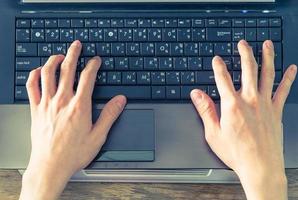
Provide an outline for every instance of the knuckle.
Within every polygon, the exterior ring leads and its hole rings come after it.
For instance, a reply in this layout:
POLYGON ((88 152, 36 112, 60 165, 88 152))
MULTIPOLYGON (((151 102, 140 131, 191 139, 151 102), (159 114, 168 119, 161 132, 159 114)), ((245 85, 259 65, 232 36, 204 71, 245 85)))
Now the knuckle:
POLYGON ((200 112, 200 115, 203 116, 207 115, 212 112, 212 107, 210 103, 211 102, 206 102, 201 104, 200 104, 199 108, 200 112))
POLYGON ((51 73, 51 71, 50 67, 45 66, 43 67, 42 67, 41 71, 41 75, 45 77, 45 76, 49 76, 51 73))
POLYGON ((271 80, 273 80, 275 77, 275 71, 273 67, 263 67, 264 72, 266 77, 270 79, 271 80))

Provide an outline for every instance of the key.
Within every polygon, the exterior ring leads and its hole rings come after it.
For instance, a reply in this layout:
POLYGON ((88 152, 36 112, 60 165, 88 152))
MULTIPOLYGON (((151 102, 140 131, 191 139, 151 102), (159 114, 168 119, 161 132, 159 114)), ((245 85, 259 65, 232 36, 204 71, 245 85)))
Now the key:
POLYGON ((174 56, 183 56, 184 54, 184 44, 182 43, 171 43, 171 55, 174 56))
POLYGON ((216 86, 208 86, 208 94, 212 99, 216 100, 220 98, 219 93, 216 86))
POLYGON ((40 19, 32 19, 31 22, 31 27, 34 28, 43 28, 44 26, 44 20, 40 19))
POLYGON ((104 29, 104 41, 111 42, 117 41, 118 39, 118 30, 116 29, 104 29))
POLYGON ((27 91, 25 86, 16 86, 15 89, 15 99, 18 100, 28 100, 28 96, 27 91))
POLYGON ((181 84, 184 85, 188 85, 195 84, 195 72, 191 72, 187 71, 188 72, 181 72, 181 84))
POLYGON ((213 51, 214 53, 213 48, 213 44, 211 43, 200 43, 199 46, 199 55, 202 56, 213 56, 213 51))
POLYGON ((269 29, 267 28, 260 28, 258 29, 257 30, 257 40, 260 41, 264 41, 268 39, 269 39, 269 29))
POLYGON ((159 59, 159 69, 162 70, 172 70, 173 68, 173 60, 172 58, 162 57, 160 58, 159 59))
POLYGON ((210 57, 204 57, 203 60, 203 69, 206 70, 213 70, 212 65, 212 59, 214 58, 210 57))
POLYGON ((187 56, 198 56, 199 54, 199 47, 198 43, 185 43, 184 46, 184 55, 187 56))
POLYGON ((48 28, 56 28, 58 25, 58 21, 55 19, 45 19, 45 27, 48 28))
POLYGON ((148 40, 153 42, 157 42, 162 40, 162 30, 159 28, 150 28, 148 31, 148 40))
POLYGON ((237 84, 241 84, 241 72, 239 71, 233 71, 233 83, 237 84))
POLYGON ((178 58, 174 58, 174 69, 177 70, 187 70, 188 66, 188 59, 185 57, 176 57, 178 58))
POLYGON ((256 27, 257 25, 256 19, 246 19, 245 22, 245 26, 248 27, 256 27))
POLYGON ((102 64, 101 69, 106 70, 113 70, 114 68, 114 59, 109 57, 102 57, 102 64))
POLYGON ((128 62, 128 58, 124 57, 115 57, 115 69, 118 70, 128 70, 129 66, 128 62))
POLYGON ((30 20, 24 19, 18 19, 16 22, 17 29, 18 28, 30 28, 30 24, 31 24, 30 20))
POLYGON ((146 72, 142 71, 144 72, 137 72, 137 84, 140 85, 149 85, 151 83, 151 79, 150 72, 146 72))
POLYGON ((89 29, 89 37, 90 41, 98 42, 99 41, 104 41, 104 36, 103 29, 97 28, 92 28, 94 29, 89 29))
POLYGON ((124 20, 122 19, 111 19, 111 27, 119 28, 120 27, 124 27, 124 20))
POLYGON ((180 42, 187 41, 191 41, 192 39, 192 33, 191 29, 187 28, 181 28, 177 29, 177 37, 178 41, 182 41, 180 42))
POLYGON ((80 19, 72 19, 71 22, 71 27, 79 28, 84 27, 84 20, 80 19))
POLYGON ((30 40, 30 29, 17 29, 16 32, 16 41, 19 42, 29 42, 30 40))
POLYGON ((208 93, 208 89, 207 86, 181 86, 181 99, 190 99, 190 95, 191 91, 195 89, 199 89, 205 92, 206 93, 208 93))
POLYGON ((126 54, 129 56, 138 56, 140 53, 140 44, 138 43, 127 43, 126 46, 127 44, 126 49, 126 54))
POLYGON ((201 19, 193 19, 192 22, 192 26, 195 27, 204 27, 205 25, 205 20, 201 19))
POLYGON ((165 72, 151 72, 151 81, 152 85, 164 85, 166 81, 166 77, 165 72))
POLYGON ((44 29, 31 29, 31 38, 32 42, 43 42, 45 38, 44 33, 44 29))
POLYGON ((216 27, 218 25, 218 21, 215 19, 207 19, 206 22, 206 26, 209 27, 216 27))
POLYGON ((138 25, 138 21, 135 19, 126 19, 125 22, 125 27, 129 27, 136 28, 138 25))
POLYGON ((139 27, 147 27, 145 28, 150 27, 151 27, 151 19, 139 19, 138 21, 139 27))
POLYGON ((180 72, 166 72, 166 83, 169 85, 179 85, 180 83, 180 72))
POLYGON ((121 72, 108 72, 107 77, 107 83, 113 85, 120 85, 121 83, 121 72))
POLYGON ((151 99, 151 90, 150 86, 95 86, 93 94, 93 98, 96 99, 100 100, 101 99, 109 99, 117 95, 121 95, 120 94, 125 96, 129 99, 151 99))
POLYGON ((59 19, 58 22, 58 27, 63 28, 69 28, 71 25, 71 21, 68 19, 59 19))
POLYGON ((232 46, 231 43, 215 43, 214 46, 214 54, 217 55, 222 56, 226 56, 231 55, 232 52, 231 47, 232 46))
POLYGON ((206 39, 206 29, 204 28, 194 28, 192 32, 193 41, 205 41, 206 39))
POLYGON ((16 43, 16 56, 37 56, 37 44, 35 43, 16 43))
POLYGON ((245 20, 243 19, 233 19, 233 23, 232 21, 233 25, 233 27, 244 27, 245 23, 245 20))
POLYGON ((189 19, 178 19, 178 27, 191 27, 191 20, 189 19))
POLYGON ((143 70, 144 65, 144 61, 142 57, 130 57, 129 60, 129 67, 130 65, 129 69, 134 70, 143 70))
POLYGON ((165 21, 162 19, 152 19, 152 27, 164 27, 165 25, 165 21))
POLYGON ((16 85, 26 85, 27 79, 28 81, 29 73, 29 72, 16 72, 16 85))
POLYGON ((83 43, 82 55, 85 56, 95 56, 96 54, 96 47, 95 43, 83 43))
POLYGON ((231 40, 232 32, 231 34, 231 29, 229 28, 207 28, 207 40, 212 41, 229 41, 231 40))
POLYGON ((231 27, 232 23, 233 22, 229 19, 219 19, 218 22, 218 26, 221 27, 231 27))
POLYGON ((65 55, 67 51, 67 47, 65 43, 57 43, 53 44, 53 54, 63 54, 65 55))
POLYGON ((163 86, 152 86, 152 99, 165 99, 166 97, 165 91, 165 87, 163 86))
POLYGON ((97 26, 97 20, 95 19, 85 19, 85 27, 92 28, 98 27, 97 26))
POLYGON ((159 66, 158 68, 159 61, 158 63, 158 58, 152 57, 145 57, 144 60, 144 69, 149 70, 158 70, 159 66))
POLYGON ((74 39, 74 33, 73 29, 60 29, 60 41, 63 42, 72 42, 74 39))
POLYGON ((46 42, 59 42, 59 36, 60 32, 59 34, 59 29, 46 29, 45 32, 45 38, 46 42))
POLYGON ((51 56, 52 54, 52 44, 50 43, 39 43, 38 46, 38 55, 41 56, 51 56))
POLYGON ((163 29, 163 41, 170 42, 168 41, 173 41, 171 42, 177 41, 177 33, 176 29, 165 28, 167 29, 163 29))
POLYGON ((141 43, 141 55, 144 56, 154 56, 155 54, 155 44, 153 43, 141 43))
POLYGON ((258 19, 257 22, 257 27, 268 27, 269 25, 269 23, 268 19, 264 18, 260 19, 258 19))
POLYGON ((198 57, 189 57, 188 60, 188 69, 191 70, 202 70, 202 58, 198 57))
POLYGON ((127 85, 132 85, 136 84, 136 72, 123 72, 122 77, 122 84, 127 85))
POLYGON ((178 86, 167 86, 166 89, 166 95, 167 99, 180 99, 180 87, 178 86))
POLYGON ((232 37, 233 41, 237 41, 237 42, 243 39, 245 39, 245 29, 243 28, 237 28, 233 29, 233 39, 232 37))
POLYGON ((97 53, 98 55, 103 56, 109 56, 111 53, 111 44, 109 43, 96 43, 97 53))
POLYGON ((280 27, 282 22, 281 23, 281 19, 279 18, 272 18, 274 19, 270 19, 269 22, 270 26, 273 27, 280 27))
POLYGON ((136 28, 138 29, 134 29, 133 32, 133 40, 135 41, 144 42, 148 40, 148 36, 147 29, 145 28, 136 28))
POLYGON ((108 19, 98 19, 98 27, 103 28, 109 28, 111 24, 111 21, 108 19))
POLYGON ((124 28, 122 29, 118 29, 118 33, 119 41, 125 42, 128 41, 132 41, 133 37, 133 33, 132 29, 128 29, 124 28))
POLYGON ((257 30, 254 28, 246 28, 245 31, 245 37, 247 41, 256 41, 257 37, 257 30))
POLYGON ((176 19, 166 19, 165 22, 165 27, 174 28, 178 26, 178 20, 176 19))
POLYGON ((103 85, 107 83, 107 72, 101 72, 103 71, 99 72, 98 71, 96 82, 97 85, 103 85))
POLYGON ((270 35, 270 39, 273 41, 281 41, 282 37, 281 29, 279 28, 271 28, 269 29, 270 35))
POLYGON ((196 72, 196 83, 199 84, 215 84, 215 79, 213 71, 198 71, 200 72, 196 72))
POLYGON ((74 36, 75 40, 80 40, 82 42, 87 42, 89 39, 89 30, 87 29, 74 29, 74 36))
POLYGON ((170 43, 156 43, 155 46, 156 48, 155 53, 156 51, 156 56, 169 56, 170 54, 170 43))

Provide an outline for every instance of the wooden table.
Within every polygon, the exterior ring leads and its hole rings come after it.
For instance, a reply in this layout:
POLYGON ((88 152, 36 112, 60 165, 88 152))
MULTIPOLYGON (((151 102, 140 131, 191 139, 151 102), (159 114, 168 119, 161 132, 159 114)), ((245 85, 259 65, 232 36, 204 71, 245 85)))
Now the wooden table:
MULTIPOLYGON (((235 200, 246 199, 241 185, 205 184, 144 184, 138 183, 134 184, 126 183, 69 183, 61 197, 61 199, 74 200, 92 200, 99 199, 103 200, 107 199, 111 199, 115 200, 120 199, 126 200, 127 199, 155 199, 159 200, 176 199, 180 199, 187 200, 185 199, 220 200, 235 200)), ((0 200, 14 200, 18 198, 21 187, 21 177, 16 170, 0 170, 0 200)), ((287 170, 289 186, 289 200, 298 200, 298 169, 287 170)))

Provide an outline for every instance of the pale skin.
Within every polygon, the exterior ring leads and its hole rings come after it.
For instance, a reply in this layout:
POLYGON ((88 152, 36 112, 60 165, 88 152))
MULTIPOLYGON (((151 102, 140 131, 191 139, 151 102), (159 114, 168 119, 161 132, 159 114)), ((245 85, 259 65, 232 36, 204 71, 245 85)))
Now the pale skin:
MULTIPOLYGON (((220 57, 216 56, 213 60, 213 68, 217 85, 221 98, 221 118, 216 112, 214 103, 207 94, 200 90, 193 90, 190 95, 194 105, 204 124, 206 140, 214 152, 225 164, 236 172, 243 186, 248 200, 287 199, 287 181, 284 168, 284 160, 282 150, 282 132, 281 123, 283 108, 287 97, 297 72, 297 68, 294 64, 288 68, 276 92, 272 98, 272 91, 274 76, 274 48, 271 41, 266 41, 263 46, 263 60, 260 80, 257 79, 258 75, 257 65, 250 46, 244 41, 239 41, 238 48, 241 56, 242 72, 242 86, 239 92, 235 90, 226 66, 220 57)), ((32 123, 31 128, 32 150, 29 164, 23 178, 23 184, 20 196, 21 200, 57 199, 72 175, 87 166, 99 152, 106 139, 108 133, 111 127, 123 110, 126 104, 126 98, 120 95, 115 97, 106 104, 98 120, 93 125, 91 120, 92 104, 91 98, 97 72, 101 64, 100 58, 96 57, 90 60, 80 77, 79 83, 76 92, 73 91, 73 85, 77 60, 81 51, 81 45, 79 41, 75 41, 71 46, 66 56, 52 56, 42 68, 37 68, 31 72, 27 83, 27 87, 30 103, 32 123), (58 86, 55 81, 55 71, 61 63, 61 71, 58 86), (42 94, 40 93, 39 82, 41 77, 41 88, 42 94)))

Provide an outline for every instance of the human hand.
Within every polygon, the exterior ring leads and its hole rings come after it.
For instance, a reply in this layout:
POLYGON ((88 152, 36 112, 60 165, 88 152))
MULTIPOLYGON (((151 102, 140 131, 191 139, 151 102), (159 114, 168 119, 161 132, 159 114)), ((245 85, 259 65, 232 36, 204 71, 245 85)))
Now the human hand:
POLYGON ((199 90, 192 90, 191 97, 193 102, 204 123, 206 140, 213 151, 227 166, 234 170, 239 177, 248 199, 280 199, 287 199, 287 194, 286 179, 285 174, 282 141, 283 136, 281 124, 283 108, 291 86, 295 78, 297 72, 297 68, 294 64, 287 69, 281 82, 272 99, 272 91, 274 80, 274 48, 271 41, 264 42, 263 47, 263 59, 260 79, 258 82, 258 66, 256 62, 251 48, 246 41, 243 40, 238 43, 238 49, 241 57, 242 77, 242 86, 240 90, 236 92, 226 66, 222 59, 217 56, 213 59, 213 67, 216 83, 221 99, 221 117, 219 118, 216 112, 214 103, 207 94, 199 90))
POLYGON ((101 62, 100 57, 95 57, 90 60, 81 74, 77 89, 75 93, 73 89, 76 67, 78 58, 81 52, 81 42, 75 41, 70 47, 66 56, 61 55, 51 56, 45 65, 41 68, 37 68, 31 72, 27 83, 27 87, 30 103, 32 123, 31 128, 32 149, 29 164, 23 178, 23 186, 20 199, 55 199, 62 191, 70 177, 77 171, 86 167, 95 157, 105 142, 108 133, 112 125, 122 111, 126 103, 126 98, 119 95, 106 104, 95 124, 92 124, 92 94, 96 78, 101 62), (59 84, 56 88, 55 73, 61 63, 59 84), (41 77, 41 87, 42 94, 40 94, 39 81, 41 77))

